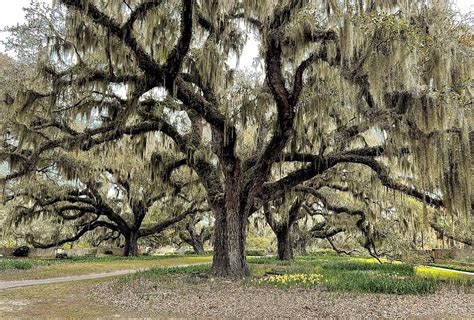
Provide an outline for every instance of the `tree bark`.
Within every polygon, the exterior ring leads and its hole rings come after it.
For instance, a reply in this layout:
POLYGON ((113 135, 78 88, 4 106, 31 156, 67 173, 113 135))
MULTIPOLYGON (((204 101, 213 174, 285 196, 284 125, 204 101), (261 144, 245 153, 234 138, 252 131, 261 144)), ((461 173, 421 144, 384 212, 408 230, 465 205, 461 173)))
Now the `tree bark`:
POLYGON ((223 206, 216 207, 215 218, 216 216, 214 239, 214 256, 211 271, 214 275, 228 277, 243 277, 249 275, 249 270, 246 261, 245 250, 247 215, 245 207, 246 199, 242 199, 241 188, 241 184, 240 167, 235 164, 228 167, 226 172, 224 201, 220 202, 223 206))
POLYGON ((214 253, 211 273, 217 276, 230 277, 241 277, 249 275, 249 270, 246 261, 245 251, 246 229, 246 218, 242 218, 241 213, 230 210, 226 207, 220 212, 215 214, 216 218, 214 230, 214 253))
POLYGON ((295 223, 292 227, 291 234, 292 232, 291 238, 294 254, 301 256, 307 255, 307 251, 306 249, 308 242, 307 235, 303 234, 298 225, 298 223, 295 223))
POLYGON ((200 255, 204 254, 204 242, 205 242, 204 238, 199 236, 195 234, 191 234, 188 236, 184 235, 180 235, 181 240, 191 246, 196 254, 200 255))
POLYGON ((193 249, 196 254, 200 255, 204 254, 204 244, 199 241, 193 241, 192 245, 193 249))
POLYGON ((212 265, 211 270, 211 274, 225 276, 229 267, 229 258, 227 254, 227 232, 226 213, 224 207, 213 208, 215 218, 214 233, 214 239, 213 248, 214 252, 212 265))
POLYGON ((277 256, 278 260, 292 260, 293 258, 293 252, 292 245, 290 228, 286 227, 281 227, 276 234, 277 242, 277 256))
POLYGON ((307 255, 307 251, 306 248, 307 244, 306 239, 299 239, 294 242, 294 250, 297 256, 303 256, 307 255))
POLYGON ((125 239, 124 256, 138 256, 138 233, 134 232, 130 232, 129 234, 125 235, 125 239))

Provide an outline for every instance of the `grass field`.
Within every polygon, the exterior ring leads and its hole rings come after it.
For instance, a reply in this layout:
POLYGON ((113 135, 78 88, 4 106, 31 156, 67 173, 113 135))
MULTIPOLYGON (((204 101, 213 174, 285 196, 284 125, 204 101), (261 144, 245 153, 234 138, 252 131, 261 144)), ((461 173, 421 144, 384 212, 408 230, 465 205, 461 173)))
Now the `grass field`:
MULTIPOLYGON (((151 268, 151 269, 115 279, 109 278, 83 281, 4 290, 0 291, 0 318, 20 316, 25 317, 86 318, 115 317, 130 317, 138 315, 127 308, 123 309, 116 304, 110 305, 99 296, 90 293, 106 288, 113 283, 113 295, 125 292, 126 301, 130 294, 141 301, 142 297, 152 297, 165 289, 171 296, 180 295, 182 290, 201 292, 212 286, 221 286, 221 290, 226 290, 227 282, 208 277, 211 256, 163 256, 158 257, 123 258, 119 257, 70 259, 66 260, 38 260, 22 259, 1 261, 0 280, 38 279, 68 275, 75 275, 138 268, 151 268), (175 267, 184 264, 196 264, 186 267, 175 267), (151 290, 141 286, 147 283, 151 290)), ((299 295, 318 291, 322 288, 330 294, 329 300, 348 291, 363 300, 366 294, 395 294, 400 297, 434 293, 443 286, 454 288, 459 294, 472 293, 474 277, 447 270, 438 270, 427 267, 406 265, 401 263, 385 264, 377 264, 374 259, 340 257, 333 254, 321 254, 313 256, 299 257, 292 261, 279 261, 274 258, 264 257, 249 257, 248 261, 253 276, 244 279, 232 281, 233 285, 240 283, 244 291, 252 292, 259 290, 279 290, 273 294, 291 296, 295 292, 299 295)), ((144 305, 139 316, 150 317, 157 316, 144 305)))
POLYGON ((40 279, 74 275, 80 275, 128 269, 138 269, 197 263, 205 263, 210 262, 212 258, 209 256, 172 256, 125 257, 104 257, 96 258, 92 257, 61 259, 8 259, 0 260, 0 281, 40 279))
MULTIPOLYGON (((398 263, 389 263, 379 264, 373 259, 341 257, 329 254, 324 254, 319 256, 299 257, 293 261, 279 261, 274 258, 252 257, 248 259, 251 270, 252 276, 244 280, 247 285, 258 286, 269 286, 281 288, 301 287, 305 288, 321 286, 330 291, 337 291, 367 293, 407 294, 425 294, 434 293, 440 286, 447 285, 454 286, 462 291, 471 292, 474 284, 474 276, 467 275, 448 270, 439 270, 427 267, 410 265, 398 263)), ((168 268, 152 269, 125 277, 124 282, 141 278, 151 279, 159 282, 165 278, 183 274, 206 274, 209 270, 209 265, 200 265, 183 268, 168 268)))

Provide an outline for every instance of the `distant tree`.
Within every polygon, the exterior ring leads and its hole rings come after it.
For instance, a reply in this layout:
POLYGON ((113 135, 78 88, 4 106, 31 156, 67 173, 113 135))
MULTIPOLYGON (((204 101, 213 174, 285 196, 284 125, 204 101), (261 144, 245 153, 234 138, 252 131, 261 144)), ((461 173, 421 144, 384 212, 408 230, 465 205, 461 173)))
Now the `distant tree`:
POLYGON ((211 240, 212 234, 212 227, 209 225, 205 225, 210 221, 205 222, 203 216, 197 215, 193 215, 188 218, 184 221, 178 225, 177 232, 180 242, 188 245, 192 247, 195 253, 200 255, 205 253, 204 246, 207 241, 211 240))
POLYGON ((280 260, 293 260, 293 247, 292 230, 295 224, 299 220, 305 216, 305 212, 301 208, 303 200, 297 197, 291 204, 289 208, 282 206, 285 203, 272 203, 272 209, 268 204, 264 206, 264 213, 266 221, 276 235, 277 243, 277 258, 280 260), (283 214, 279 215, 271 212, 277 210, 283 214), (278 209, 274 207, 278 205, 278 209))
POLYGON ((87 233, 101 229, 102 232, 96 241, 100 242, 123 237, 125 245, 123 253, 127 256, 138 256, 138 242, 140 238, 158 234, 182 220, 190 216, 207 210, 203 204, 206 200, 197 198, 188 201, 185 197, 180 196, 187 186, 175 185, 167 189, 163 187, 158 190, 145 169, 132 175, 130 173, 140 166, 140 161, 120 160, 119 155, 108 163, 103 159, 101 164, 92 165, 91 160, 77 160, 63 155, 29 181, 8 192, 8 208, 11 213, 9 220, 10 224, 15 226, 33 223, 43 220, 46 225, 48 221, 56 221, 57 227, 48 232, 42 232, 40 241, 31 234, 26 234, 26 240, 37 248, 47 248, 77 241, 87 233))

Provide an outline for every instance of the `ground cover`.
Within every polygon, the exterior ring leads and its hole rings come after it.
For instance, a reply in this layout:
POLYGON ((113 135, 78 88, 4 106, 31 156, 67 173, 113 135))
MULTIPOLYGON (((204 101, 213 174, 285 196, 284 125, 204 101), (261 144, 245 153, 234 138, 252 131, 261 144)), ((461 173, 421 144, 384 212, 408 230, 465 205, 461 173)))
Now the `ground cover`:
POLYGON ((472 290, 474 277, 447 270, 437 270, 398 263, 377 265, 369 259, 355 259, 324 254, 320 256, 299 257, 293 262, 276 260, 268 257, 248 259, 252 274, 249 278, 233 280, 208 277, 209 265, 203 265, 180 268, 157 268, 120 278, 94 287, 93 294, 97 300, 104 300, 116 307, 128 312, 133 311, 138 313, 144 310, 157 316, 165 314, 180 317, 247 317, 252 318, 295 317, 335 317, 356 316, 364 318, 379 317, 469 317, 474 315, 473 295, 472 290))
POLYGON ((130 313, 92 298, 89 292, 93 287, 110 281, 110 279, 100 279, 98 280, 88 280, 79 282, 37 286, 14 289, 0 290, 0 318, 5 319, 45 319, 49 318, 66 319, 82 319, 118 317, 132 317, 134 313, 130 313))
POLYGON ((270 257, 248 257, 252 277, 232 280, 215 278, 208 276, 210 257, 195 256, 126 258, 120 257, 86 258, 46 265, 39 263, 28 270, 16 270, 2 271, 0 275, 17 273, 17 279, 36 271, 43 277, 54 271, 56 277, 60 272, 74 274, 83 269, 105 272, 137 266, 151 266, 149 270, 125 276, 68 283, 54 284, 0 291, 0 317, 5 318, 21 315, 26 318, 35 316, 50 317, 98 318, 103 317, 245 317, 250 318, 313 317, 419 317, 440 318, 453 317, 468 318, 474 315, 472 286, 474 277, 448 270, 439 270, 427 267, 405 265, 400 263, 382 264, 374 263, 373 259, 342 257, 331 254, 321 254, 312 256, 298 257, 293 261, 279 261, 270 257), (195 264, 187 267, 177 267, 176 264, 195 264))

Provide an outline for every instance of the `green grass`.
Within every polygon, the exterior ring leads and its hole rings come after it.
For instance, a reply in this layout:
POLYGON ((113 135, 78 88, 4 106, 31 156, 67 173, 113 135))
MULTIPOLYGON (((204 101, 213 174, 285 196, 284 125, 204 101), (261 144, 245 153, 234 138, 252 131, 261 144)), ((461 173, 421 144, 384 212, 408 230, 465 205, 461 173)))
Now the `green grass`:
POLYGON ((210 269, 210 265, 206 264, 207 265, 194 265, 182 267, 166 267, 154 268, 149 270, 143 271, 133 274, 126 276, 129 278, 146 278, 150 279, 164 276, 168 276, 184 274, 191 274, 196 273, 203 274, 208 273, 210 269))
POLYGON ((9 259, 4 259, 0 260, 0 271, 13 270, 25 270, 30 269, 34 266, 31 262, 23 260, 9 259))
POLYGON ((59 260, 47 259, 25 259, 22 258, 18 259, 0 259, 0 272, 10 270, 27 270, 37 266, 47 266, 55 264, 59 262, 59 260))
MULTIPOLYGON (((279 261, 274 258, 262 258, 248 259, 254 279, 246 282, 258 285, 264 285, 270 282, 257 280, 271 277, 274 274, 320 274, 324 280, 320 284, 330 291, 338 291, 368 293, 403 294, 427 294, 435 292, 440 285, 448 284, 469 292, 473 286, 474 278, 447 270, 438 270, 431 268, 421 267, 400 263, 385 263, 381 264, 371 259, 342 257, 325 253, 302 257, 297 257, 293 262, 279 261)), ((304 283, 300 286, 305 287, 304 283)))
POLYGON ((56 277, 89 274, 107 272, 128 269, 144 269, 162 267, 167 267, 177 265, 183 265, 205 263, 210 263, 212 257, 204 256, 161 256, 157 257, 144 257, 134 258, 116 257, 90 258, 55 260, 18 259, 18 260, 32 265, 31 269, 15 270, 11 272, 4 272, 0 271, 0 281, 12 281, 38 279, 43 279, 56 277))
POLYGON ((401 276, 394 274, 389 274, 381 272, 368 273, 364 271, 353 271, 349 272, 342 272, 332 277, 325 283, 326 287, 329 291, 349 291, 367 293, 403 294, 423 294, 434 293, 438 285, 438 281, 433 278, 428 278, 412 276, 401 276))
MULTIPOLYGON (((265 278, 267 274, 321 274, 324 280, 320 283, 330 291, 345 291, 367 293, 410 294, 420 294, 433 293, 436 289, 439 281, 432 277, 422 277, 416 276, 415 266, 403 264, 392 264, 386 263, 382 264, 362 261, 352 261, 345 257, 340 257, 328 255, 319 256, 299 257, 293 262, 283 261, 285 262, 278 261, 273 258, 249 259, 252 267, 252 271, 255 276, 260 279, 265 278)), ((269 281, 252 281, 255 283, 265 285, 269 281)), ((305 287, 304 282, 300 286, 305 287)), ((291 286, 296 286, 293 282, 291 286)))
POLYGON ((465 258, 456 258, 452 260, 455 262, 467 263, 474 264, 474 258, 471 258, 467 257, 465 258))
POLYGON ((415 270, 414 266, 410 265, 402 264, 390 264, 386 263, 382 264, 377 264, 361 262, 346 261, 342 262, 333 262, 327 263, 322 266, 324 270, 341 272, 350 271, 372 271, 380 273, 399 274, 397 275, 411 276, 415 274, 415 270))
POLYGON ((146 256, 132 257, 116 256, 94 257, 68 257, 64 259, 37 259, 29 258, 7 259, 0 259, 0 272, 8 270, 27 270, 32 268, 62 264, 81 263, 106 263, 110 262, 143 261, 156 261, 189 257, 185 255, 164 255, 162 256, 146 256))

